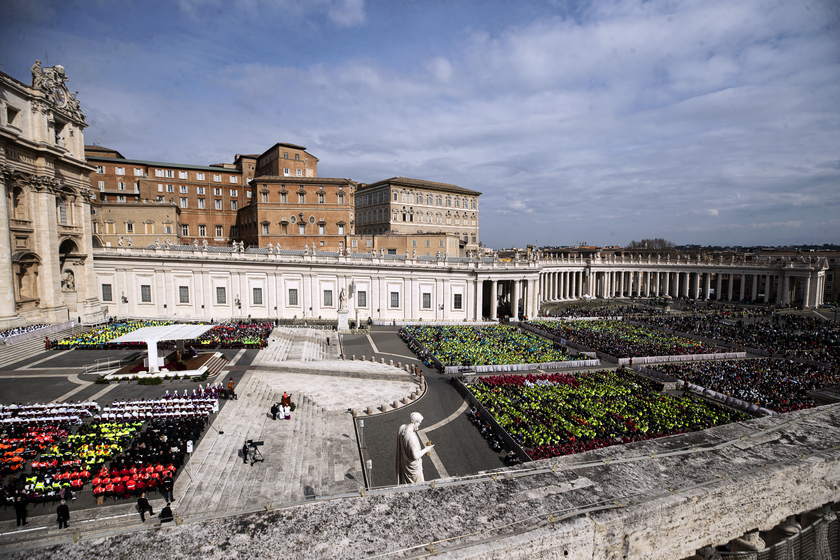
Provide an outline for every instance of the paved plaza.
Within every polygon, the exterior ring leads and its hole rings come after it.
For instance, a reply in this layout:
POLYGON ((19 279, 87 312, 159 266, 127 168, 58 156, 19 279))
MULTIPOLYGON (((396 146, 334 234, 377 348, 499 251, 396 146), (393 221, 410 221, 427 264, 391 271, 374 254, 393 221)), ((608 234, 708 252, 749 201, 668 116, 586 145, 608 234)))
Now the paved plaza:
MULTIPOLYGON (((263 350, 224 350, 230 364, 210 383, 236 382, 238 400, 220 401, 221 408, 197 444, 189 462, 176 478, 174 512, 183 519, 226 515, 305 502, 317 498, 359 495, 366 484, 381 486, 396 484, 394 465, 397 429, 414 410, 424 415, 421 438, 433 440, 435 451, 423 459, 426 480, 473 473, 501 467, 503 453, 494 452, 465 416, 466 404, 449 383, 449 378, 421 366, 391 327, 377 327, 365 333, 339 336, 335 331, 277 327, 263 350), (297 406, 290 419, 273 419, 269 409, 286 391, 297 406), (242 450, 245 440, 261 441, 262 461, 243 460, 242 450), (405 371, 405 364, 418 365, 426 380, 405 371), (420 397, 395 410, 391 406, 414 393, 420 397), (376 410, 371 416, 364 413, 369 407, 376 410), (362 472, 369 459, 372 469, 362 472), (360 412, 354 421, 352 409, 360 412)), ((129 383, 97 385, 95 366, 124 359, 133 352, 108 350, 43 351, 43 341, 34 340, 0 350, 0 400, 3 404, 73 400, 96 400, 102 407, 117 399, 158 398, 167 390, 192 391, 200 383, 174 380, 154 387, 129 383)), ((78 532, 116 532, 146 528, 136 513, 133 500, 109 501, 97 507, 88 486, 71 505, 73 525, 78 532)), ((53 504, 30 506, 30 522, 25 529, 15 527, 12 507, 0 512, 0 547, 10 548, 71 539, 70 533, 55 529, 53 504)), ((150 499, 156 511, 165 504, 156 493, 150 499)))

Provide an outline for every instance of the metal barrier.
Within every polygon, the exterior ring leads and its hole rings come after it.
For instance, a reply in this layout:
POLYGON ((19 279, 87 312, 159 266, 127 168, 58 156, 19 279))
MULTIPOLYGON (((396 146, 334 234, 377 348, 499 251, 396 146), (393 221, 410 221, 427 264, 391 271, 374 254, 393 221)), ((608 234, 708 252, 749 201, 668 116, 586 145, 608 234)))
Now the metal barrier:
POLYGON ((735 552, 721 552, 717 553, 724 559, 755 560, 834 560, 840 558, 840 544, 837 515, 831 512, 804 529, 799 533, 774 545, 759 551, 735 552))

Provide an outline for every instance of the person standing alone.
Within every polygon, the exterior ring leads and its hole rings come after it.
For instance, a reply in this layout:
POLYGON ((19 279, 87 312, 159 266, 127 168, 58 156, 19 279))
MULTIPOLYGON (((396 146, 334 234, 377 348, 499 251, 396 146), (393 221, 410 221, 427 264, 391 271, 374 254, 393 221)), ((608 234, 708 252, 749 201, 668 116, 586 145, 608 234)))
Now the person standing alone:
POLYGON ((68 506, 66 504, 65 500, 61 500, 61 504, 57 507, 56 511, 57 515, 57 521, 59 525, 59 529, 67 528, 70 515, 68 506))

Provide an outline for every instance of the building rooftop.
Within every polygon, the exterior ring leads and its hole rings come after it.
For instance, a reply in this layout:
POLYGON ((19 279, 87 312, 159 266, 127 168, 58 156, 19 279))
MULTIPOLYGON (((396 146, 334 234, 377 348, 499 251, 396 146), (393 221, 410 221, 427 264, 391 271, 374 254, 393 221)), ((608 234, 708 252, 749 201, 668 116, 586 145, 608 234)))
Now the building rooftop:
POLYGON ((392 178, 365 185, 359 188, 360 191, 373 189, 387 185, 396 185, 414 188, 421 188, 466 195, 470 195, 477 196, 483 193, 450 184, 403 177, 392 177, 392 178))

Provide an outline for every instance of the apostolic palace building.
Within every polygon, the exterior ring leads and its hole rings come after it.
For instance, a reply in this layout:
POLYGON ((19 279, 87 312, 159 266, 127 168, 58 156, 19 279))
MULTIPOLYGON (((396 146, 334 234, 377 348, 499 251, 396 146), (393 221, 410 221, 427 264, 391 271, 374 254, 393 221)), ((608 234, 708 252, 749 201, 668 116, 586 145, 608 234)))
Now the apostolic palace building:
POLYGON ((481 248, 479 233, 480 192, 449 184, 397 176, 366 185, 347 178, 319 178, 316 158, 302 146, 279 142, 260 154, 237 154, 231 163, 203 165, 145 161, 127 158, 115 150, 84 143, 85 118, 78 99, 67 89, 64 67, 43 68, 36 60, 29 85, 0 72, 0 182, 4 192, 0 209, 0 273, 7 288, 0 297, 0 328, 80 318, 86 324, 109 316, 209 320, 241 317, 337 319, 340 292, 345 291, 350 319, 473 321, 505 315, 537 316, 541 302, 582 298, 663 295, 819 305, 825 291, 828 266, 825 257, 714 258, 667 253, 559 251, 548 255, 532 249, 507 259, 481 248))

